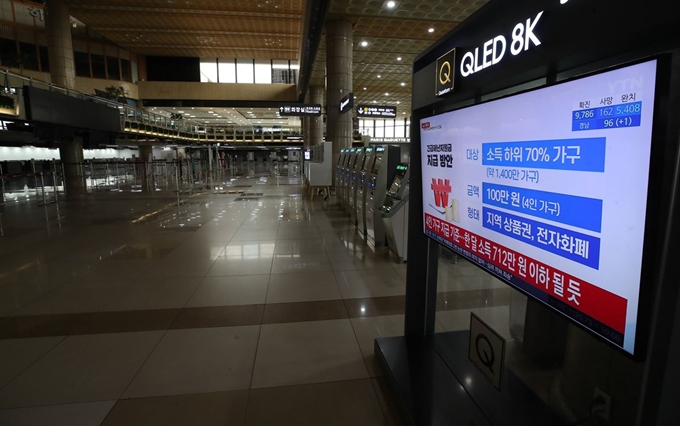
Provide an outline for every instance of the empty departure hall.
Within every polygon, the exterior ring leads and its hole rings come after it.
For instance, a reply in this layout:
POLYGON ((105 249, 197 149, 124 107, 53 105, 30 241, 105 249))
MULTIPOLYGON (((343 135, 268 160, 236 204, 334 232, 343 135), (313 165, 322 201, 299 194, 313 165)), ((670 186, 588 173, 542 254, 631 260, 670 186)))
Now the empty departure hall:
POLYGON ((674 1, 589 0, 0 0, 0 426, 680 426, 680 261, 680 15, 674 1))

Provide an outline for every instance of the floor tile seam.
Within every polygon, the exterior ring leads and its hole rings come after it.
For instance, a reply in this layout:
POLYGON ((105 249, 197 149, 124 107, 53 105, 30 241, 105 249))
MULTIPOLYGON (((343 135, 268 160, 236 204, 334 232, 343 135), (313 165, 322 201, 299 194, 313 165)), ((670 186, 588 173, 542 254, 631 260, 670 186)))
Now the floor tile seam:
POLYGON ((325 380, 319 381, 290 384, 271 386, 251 388, 249 390, 251 394, 254 391, 264 391, 278 389, 282 389, 305 386, 310 386, 330 384, 348 383, 353 382, 370 381, 373 379, 368 373, 366 377, 355 378, 332 380, 325 380))
MULTIPOLYGON (((121 315, 127 315, 130 313, 136 313, 143 312, 150 313, 158 311, 175 310, 181 313, 182 310, 191 309, 236 307, 276 305, 283 305, 301 303, 312 303, 319 302, 340 301, 344 302, 349 301, 379 299, 387 297, 403 297, 403 295, 395 296, 354 297, 348 298, 343 297, 331 299, 279 302, 253 304, 233 305, 219 305, 187 307, 188 299, 182 308, 139 309, 115 311, 100 311, 80 312, 57 314, 38 314, 34 315, 4 316, 0 317, 0 319, 5 318, 11 318, 36 317, 56 315, 61 316, 108 313, 115 313, 121 315)), ((263 276, 268 274, 257 274, 255 275, 249 275, 213 276, 196 277, 201 279, 201 281, 192 294, 192 297, 206 278, 217 278, 222 277, 224 278, 239 277, 263 276)), ((269 274, 270 279, 272 275, 289 275, 287 274, 269 274)), ((267 293, 269 290, 269 285, 270 281, 268 281, 268 286, 267 293)), ((143 331, 153 331, 151 330, 140 330, 143 331)), ((361 316, 351 318, 360 318, 361 316)), ((460 308, 463 309, 471 309, 469 308, 460 308)))
POLYGON ((25 308, 34 302, 54 292, 64 286, 68 283, 72 282, 74 280, 70 280, 68 279, 61 284, 43 294, 37 296, 26 303, 22 306, 18 308, 16 308, 10 312, 8 312, 5 316, 9 317, 10 316, 15 316, 14 314, 20 310, 25 308))
MULTIPOLYGON (((154 346, 149 352, 133 376, 125 387, 121 392, 116 399, 116 401, 121 400, 134 381, 160 344, 171 329, 167 328, 163 332, 162 336, 158 340, 154 346)), ((173 323, 176 319, 176 316, 173 320, 173 323)))
MULTIPOLYGON (((4 386, 0 387, 0 391, 4 390, 7 387, 21 376, 27 371, 34 365, 51 352, 58 346, 66 340, 70 336, 61 336, 61 339, 42 355, 29 365, 20 372, 15 375, 11 380, 7 382, 4 386)), ((52 336, 55 337, 57 336, 52 336)))
MULTIPOLYGON (((81 401, 73 402, 69 402, 53 404, 47 404, 31 405, 12 407, 0 408, 0 412, 7 411, 29 409, 36 409, 50 407, 59 407, 73 405, 77 405, 94 403, 111 402, 115 402, 114 405, 120 400, 116 399, 96 399, 94 400, 81 401)), ((113 409, 113 405, 110 411, 109 412, 113 409)))

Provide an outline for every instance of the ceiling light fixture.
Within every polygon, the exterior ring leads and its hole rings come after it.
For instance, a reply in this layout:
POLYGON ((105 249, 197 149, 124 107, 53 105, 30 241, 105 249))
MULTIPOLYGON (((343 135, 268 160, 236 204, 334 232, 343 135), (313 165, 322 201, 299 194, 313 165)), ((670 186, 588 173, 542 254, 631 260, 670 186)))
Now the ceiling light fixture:
POLYGON ((388 1, 386 5, 389 8, 394 8, 396 5, 397 4, 393 1, 388 1))
POLYGON ((377 75, 377 78, 381 78, 381 75, 377 75))
POLYGON ((433 28, 429 28, 428 31, 428 33, 432 33, 436 30, 433 28))
POLYGON ((401 86, 405 86, 407 84, 405 82, 401 82, 400 84, 401 86))
POLYGON ((362 41, 361 44, 362 47, 366 47, 368 46, 368 42, 366 41, 362 41))
POLYGON ((385 94, 385 96, 389 96, 389 93, 385 92, 384 96, 385 94))
POLYGON ((401 61, 402 59, 402 57, 397 57, 397 61, 401 61))
POLYGON ((363 89, 364 91, 368 89, 366 88, 365 86, 363 89))

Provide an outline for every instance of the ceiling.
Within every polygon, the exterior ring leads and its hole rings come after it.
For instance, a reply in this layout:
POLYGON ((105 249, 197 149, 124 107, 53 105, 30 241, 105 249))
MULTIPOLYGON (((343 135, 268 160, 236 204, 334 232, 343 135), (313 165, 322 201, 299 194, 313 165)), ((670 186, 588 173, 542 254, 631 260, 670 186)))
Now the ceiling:
POLYGON ((178 56, 297 60, 301 41, 303 0, 250 0, 244 1, 214 0, 64 0, 70 7, 70 14, 118 45, 132 52, 149 56, 178 56))
MULTIPOLYGON (((326 20, 344 19, 353 23, 353 91, 356 97, 354 104, 371 104, 397 106, 398 117, 410 115, 411 105, 411 87, 412 64, 416 56, 485 4, 488 0, 332 0, 326 20)), ((323 85, 325 76, 325 40, 322 40, 310 82, 313 85, 323 85)))
MULTIPOLYGON (((302 41, 305 0, 83 0, 63 0, 70 5, 72 15, 120 46, 134 53, 145 55, 299 60, 302 41)), ((411 115, 411 71, 414 58, 485 4, 487 0, 330 0, 326 21, 341 19, 350 21, 353 25, 353 90, 356 97, 353 103, 397 106, 399 117, 411 115)), ((309 84, 323 86, 325 82, 325 38, 322 37, 309 84)), ((195 118, 212 120, 206 108, 203 115, 195 118)), ((241 114, 244 120, 249 114, 241 114)))

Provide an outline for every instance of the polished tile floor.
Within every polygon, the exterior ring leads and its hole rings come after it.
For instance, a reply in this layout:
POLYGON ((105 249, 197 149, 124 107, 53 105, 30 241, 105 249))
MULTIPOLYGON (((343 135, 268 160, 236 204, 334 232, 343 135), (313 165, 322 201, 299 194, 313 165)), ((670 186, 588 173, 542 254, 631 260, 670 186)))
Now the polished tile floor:
MULTIPOLYGON (((0 244, 0 424, 5 425, 331 425, 401 425, 373 351, 374 338, 402 334, 406 265, 395 262, 386 252, 372 251, 349 223, 344 212, 332 201, 306 199, 296 172, 249 171, 218 184, 219 191, 198 191, 179 200, 172 193, 132 194, 95 194, 61 203, 58 216, 54 205, 47 208, 24 204, 2 208, 3 234, 0 244)), ((472 308, 507 309, 508 290, 497 286, 440 289, 438 330, 457 330, 472 308)))

